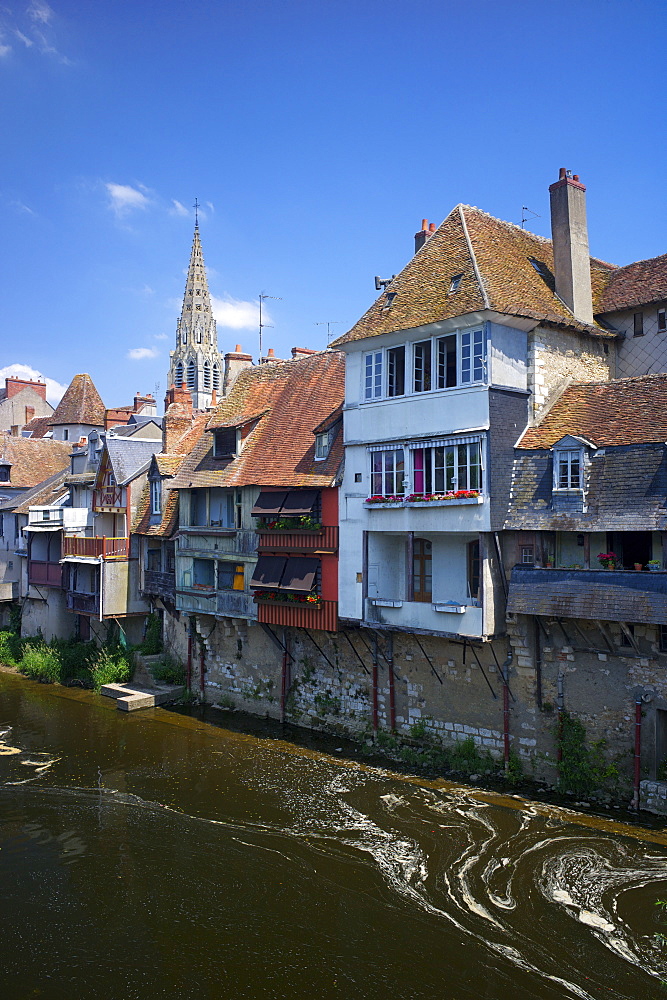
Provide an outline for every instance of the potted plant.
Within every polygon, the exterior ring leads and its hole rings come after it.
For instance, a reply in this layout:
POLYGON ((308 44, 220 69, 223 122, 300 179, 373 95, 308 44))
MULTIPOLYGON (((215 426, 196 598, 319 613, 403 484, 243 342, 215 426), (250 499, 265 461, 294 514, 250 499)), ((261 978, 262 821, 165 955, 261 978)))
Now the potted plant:
POLYGON ((614 570, 616 567, 617 557, 615 553, 612 552, 598 553, 598 559, 604 570, 614 570))
POLYGON ((648 561, 647 566, 649 571, 653 572, 662 571, 662 564, 660 560, 653 559, 648 561))
POLYGON ((640 562, 635 562, 634 565, 634 570, 637 571, 642 571, 643 569, 643 564, 640 562))

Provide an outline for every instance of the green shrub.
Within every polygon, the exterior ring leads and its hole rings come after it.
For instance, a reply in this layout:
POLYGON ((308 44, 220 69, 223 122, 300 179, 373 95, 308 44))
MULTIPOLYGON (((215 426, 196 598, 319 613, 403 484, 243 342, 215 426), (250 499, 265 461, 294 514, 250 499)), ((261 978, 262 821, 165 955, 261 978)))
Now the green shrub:
POLYGON ((131 676, 131 668, 126 658, 117 650, 102 649, 90 668, 92 676, 94 689, 97 693, 106 684, 127 682, 131 676))
POLYGON ((185 685, 185 671, 182 664, 170 658, 166 658, 151 668, 151 672, 155 680, 159 681, 172 685, 185 685))
POLYGON ((48 645, 58 653, 62 665, 61 680, 78 680, 87 685, 92 685, 91 663, 97 656, 100 651, 94 642, 84 642, 74 639, 65 639, 53 638, 48 645))
POLYGON ((617 765, 606 761, 604 752, 606 745, 605 740, 597 740, 587 743, 585 728, 582 723, 564 710, 561 714, 560 732, 556 726, 556 738, 561 754, 558 785, 560 791, 575 793, 581 795, 588 795, 615 783, 619 774, 617 765))
POLYGON ((22 655, 22 645, 21 640, 17 633, 10 631, 0 631, 0 663, 10 666, 16 666, 22 655))
POLYGON ((138 647, 139 651, 145 655, 155 655, 161 652, 163 648, 162 635, 162 624, 161 619, 156 615, 152 614, 147 616, 145 633, 143 641, 138 647))
POLYGON ((62 666, 58 652, 45 644, 41 643, 33 645, 27 644, 23 652, 23 656, 18 666, 21 673, 31 678, 42 682, 53 683, 60 682, 62 666))

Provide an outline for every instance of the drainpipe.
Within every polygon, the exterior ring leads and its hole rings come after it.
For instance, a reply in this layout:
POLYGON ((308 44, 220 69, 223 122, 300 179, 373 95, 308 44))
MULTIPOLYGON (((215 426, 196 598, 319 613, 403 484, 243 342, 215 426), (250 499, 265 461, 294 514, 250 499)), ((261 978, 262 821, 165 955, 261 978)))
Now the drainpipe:
POLYGON ((372 703, 373 725, 374 736, 377 734, 378 726, 378 643, 377 636, 373 637, 373 649, 372 653, 373 657, 372 670, 372 703))
POLYGON ((283 631, 283 651, 281 673, 281 688, 280 711, 280 722, 284 724, 286 715, 286 704, 289 682, 288 671, 289 673, 289 661, 290 657, 289 648, 289 634, 285 628, 283 631))
POLYGON ((633 798, 629 807, 635 811, 639 810, 640 783, 641 777, 641 745, 642 701, 639 694, 636 699, 635 708, 635 736, 634 759, 634 771, 633 798))
MULTIPOLYGON (((559 673, 557 679, 557 760, 558 766, 562 761, 562 748, 563 726, 564 699, 563 674, 559 673)), ((560 775, 560 766, 558 769, 560 775)))
POLYGON ((390 717, 390 728, 391 732, 395 732, 396 728, 395 684, 393 664, 393 636, 389 633, 387 644, 387 662, 389 681, 390 717))
POLYGON ((502 666, 503 688, 503 731, 504 757, 505 769, 508 770, 510 758, 510 715, 509 692, 509 668, 513 660, 513 653, 509 649, 507 658, 502 666))

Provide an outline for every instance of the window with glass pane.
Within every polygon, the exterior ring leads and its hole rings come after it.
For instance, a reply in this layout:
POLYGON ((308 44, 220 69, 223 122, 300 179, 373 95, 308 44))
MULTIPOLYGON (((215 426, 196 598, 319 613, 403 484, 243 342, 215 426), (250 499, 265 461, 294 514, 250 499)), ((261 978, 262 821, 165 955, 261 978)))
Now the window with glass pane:
POLYGON ((437 357, 437 388, 441 389, 444 388, 456 387, 457 383, 457 335, 452 335, 440 338, 436 341, 437 357))
POLYGON ((413 450, 413 473, 414 493, 439 493, 458 490, 482 490, 481 459, 481 446, 479 441, 466 444, 424 448, 413 450))
POLYGON ((405 347, 401 346, 387 351, 387 380, 388 378, 387 392, 388 396, 392 397, 405 395, 405 347))
POLYGON ((371 456, 371 491, 372 495, 390 496, 404 493, 404 453, 402 448, 380 452, 374 452, 371 456))
POLYGON ((483 381, 485 372, 485 354, 484 333, 482 329, 477 331, 466 332, 461 335, 461 384, 467 384, 473 382, 483 381))
POLYGON ((369 353, 365 355, 365 399, 380 398, 382 394, 382 352, 378 351, 369 353))
POLYGON ((431 341, 427 340, 414 345, 414 392, 421 392, 428 391, 432 388, 431 379, 431 341))
POLYGON ((213 560, 197 559, 193 559, 193 580, 194 586, 212 588, 214 587, 214 564, 213 560))
POLYGON ((243 565, 229 562, 218 562, 218 590, 244 590, 244 574, 243 565))
POLYGON ((557 489, 577 489, 581 488, 581 453, 578 449, 571 451, 562 451, 557 453, 557 489))
POLYGON ((415 538, 413 549, 413 597, 415 601, 428 602, 432 601, 432 543, 424 538, 415 538))
POLYGON ((190 524, 194 526, 199 526, 207 524, 206 495, 208 491, 201 489, 199 490, 193 490, 190 494, 190 524))
POLYGON ((151 480, 150 485, 151 514, 158 515, 161 513, 161 480, 151 480))
POLYGON ((150 572, 161 572, 161 550, 158 548, 149 548, 146 553, 146 570, 150 572))
POLYGON ((467 545, 467 578, 468 596, 474 600, 478 600, 480 587, 480 549, 479 540, 474 540, 467 545))
POLYGON ((209 492, 209 522, 211 526, 216 527, 233 528, 233 492, 224 490, 220 488, 212 488, 209 492))

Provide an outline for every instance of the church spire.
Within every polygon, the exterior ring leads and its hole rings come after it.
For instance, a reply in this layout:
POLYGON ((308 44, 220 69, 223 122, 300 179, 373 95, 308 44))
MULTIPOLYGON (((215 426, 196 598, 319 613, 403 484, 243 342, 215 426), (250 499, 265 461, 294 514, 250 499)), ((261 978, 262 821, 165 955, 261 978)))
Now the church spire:
POLYGON ((204 409, 210 405, 212 390, 220 390, 222 360, 218 349, 216 324, 212 311, 211 302, 199 231, 198 218, 196 214, 193 240, 180 318, 177 322, 176 346, 171 355, 169 385, 186 386, 191 392, 195 408, 204 409))

